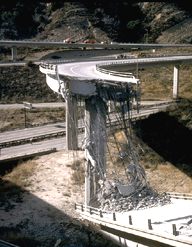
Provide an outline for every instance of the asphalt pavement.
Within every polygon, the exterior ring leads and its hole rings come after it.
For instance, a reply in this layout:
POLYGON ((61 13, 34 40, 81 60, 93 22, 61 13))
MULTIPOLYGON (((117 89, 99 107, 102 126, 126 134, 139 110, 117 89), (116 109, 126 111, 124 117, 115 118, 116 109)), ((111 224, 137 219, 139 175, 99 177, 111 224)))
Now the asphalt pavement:
MULTIPOLYGON (((55 148, 59 150, 65 149, 66 145, 66 137, 61 137, 59 138, 55 138, 47 140, 29 143, 21 145, 2 148, 1 151, 0 161, 5 159, 9 156, 12 157, 20 155, 23 155, 27 153, 32 153, 48 149, 55 148)), ((53 133, 53 134, 64 130, 65 132, 65 122, 61 123, 58 123, 50 125, 46 125, 38 127, 22 129, 22 130, 11 131, 2 133, 0 133, 0 143, 16 140, 35 137, 36 136, 44 135, 53 133)), ((155 106, 145 109, 146 108, 141 109, 139 113, 138 114, 136 110, 132 111, 132 118, 138 118, 147 116, 151 114, 156 113, 163 110, 168 106, 166 105, 161 105, 159 106, 155 106)), ((82 139, 83 139, 84 134, 82 134, 78 136, 79 140, 79 144, 80 144, 82 139)), ((117 120, 114 114, 111 114, 111 120, 113 121, 117 120)), ((79 122, 78 125, 80 127, 84 124, 79 122)))

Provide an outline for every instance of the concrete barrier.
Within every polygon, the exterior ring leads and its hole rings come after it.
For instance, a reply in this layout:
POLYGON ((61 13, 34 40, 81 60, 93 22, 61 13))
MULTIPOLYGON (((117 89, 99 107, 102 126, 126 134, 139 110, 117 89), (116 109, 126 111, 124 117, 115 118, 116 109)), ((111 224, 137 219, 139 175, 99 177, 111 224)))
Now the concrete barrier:
POLYGON ((56 148, 52 148, 50 149, 43 150, 31 152, 29 153, 21 154, 13 156, 8 156, 0 157, 0 163, 3 163, 15 160, 17 160, 21 159, 34 157, 38 155, 43 155, 55 152, 58 150, 56 148))

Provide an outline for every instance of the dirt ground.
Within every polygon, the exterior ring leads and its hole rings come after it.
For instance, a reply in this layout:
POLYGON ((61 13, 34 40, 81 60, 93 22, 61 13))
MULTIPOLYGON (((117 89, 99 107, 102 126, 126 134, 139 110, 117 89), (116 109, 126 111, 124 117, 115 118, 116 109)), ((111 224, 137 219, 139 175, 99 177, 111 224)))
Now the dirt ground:
MULTIPOLYGON (((57 246, 78 246, 74 244, 79 242, 79 246, 88 246, 89 241, 93 241, 96 237, 93 233, 90 240, 85 229, 82 226, 79 220, 79 216, 74 209, 75 202, 84 203, 84 183, 74 180, 74 157, 78 160, 82 160, 84 156, 84 151, 79 151, 75 152, 63 150, 59 152, 39 157, 21 164, 10 172, 1 177, 1 190, 0 213, 0 238, 22 246, 28 241, 29 246, 56 246, 56 243, 61 243, 57 246), (75 245, 70 245, 72 243, 75 245)), ((152 166, 144 166, 146 171, 147 177, 152 187, 160 192, 167 191, 188 192, 192 193, 192 179, 183 173, 172 165, 167 163, 166 165, 160 165, 156 167, 152 166)), ((102 246, 108 246, 103 238, 99 244, 102 246)))
POLYGON ((100 234, 92 233, 91 230, 87 230, 86 226, 79 221, 79 217, 74 208, 75 202, 83 203, 84 193, 84 184, 79 183, 73 179, 74 169, 73 159, 74 155, 81 160, 85 154, 82 150, 77 153, 63 151, 53 154, 42 156, 33 160, 22 163, 6 175, 2 176, 0 185, 1 189, 0 212, 0 238, 20 246, 39 246, 43 247, 54 246, 67 246, 88 246, 92 243, 97 243, 98 245, 92 244, 92 246, 115 246, 102 238, 100 234))

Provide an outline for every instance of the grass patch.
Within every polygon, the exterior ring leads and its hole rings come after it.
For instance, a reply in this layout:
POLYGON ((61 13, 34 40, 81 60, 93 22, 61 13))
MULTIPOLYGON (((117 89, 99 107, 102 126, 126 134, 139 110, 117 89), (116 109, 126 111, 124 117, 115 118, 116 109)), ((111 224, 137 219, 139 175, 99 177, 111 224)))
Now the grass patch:
POLYGON ((36 166, 36 161, 34 160, 29 160, 25 162, 20 161, 20 163, 18 163, 16 167, 12 168, 14 169, 8 173, 4 175, 2 179, 5 181, 7 181, 13 183, 13 184, 22 188, 24 188, 28 186, 28 184, 27 179, 32 175, 35 170, 36 166))
MULTIPOLYGON (((31 127, 40 126, 45 124, 49 124, 59 122, 64 122, 65 120, 65 107, 59 107, 55 108, 35 108, 30 110, 26 109, 26 123, 27 127, 31 127)), ((0 130, 1 132, 9 130, 20 129, 25 128, 24 124, 25 118, 23 109, 0 109, 0 130)))
POLYGON ((73 171, 71 177, 72 181, 76 184, 84 184, 85 180, 84 162, 84 159, 80 159, 80 160, 75 161, 71 164, 71 168, 73 171))

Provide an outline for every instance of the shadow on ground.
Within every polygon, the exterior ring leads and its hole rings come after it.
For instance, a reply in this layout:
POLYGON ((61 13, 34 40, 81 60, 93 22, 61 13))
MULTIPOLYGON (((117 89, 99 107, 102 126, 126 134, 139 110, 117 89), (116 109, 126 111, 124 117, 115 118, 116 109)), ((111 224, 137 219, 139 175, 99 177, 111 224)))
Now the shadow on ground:
POLYGON ((100 56, 115 56, 122 53, 126 53, 125 52, 124 50, 113 50, 97 49, 93 49, 91 50, 67 50, 56 52, 46 55, 41 58, 41 60, 58 59, 62 59, 60 60, 67 59, 82 59, 100 56))
POLYGON ((22 188, 2 178, 0 180, 0 239, 19 246, 22 247, 50 247, 57 246, 61 247, 68 246, 66 247, 97 246, 106 246, 116 247, 112 243, 105 239, 98 233, 94 232, 92 228, 76 219, 69 216, 62 211, 54 207, 50 204, 33 195, 22 188))
POLYGON ((175 116, 171 116, 166 112, 162 112, 152 115, 150 115, 147 119, 141 120, 136 123, 140 127, 135 130, 137 136, 146 144, 162 157, 166 161, 168 161, 188 175, 188 176, 192 178, 192 154, 191 145, 192 135, 192 131, 179 122, 175 116))

